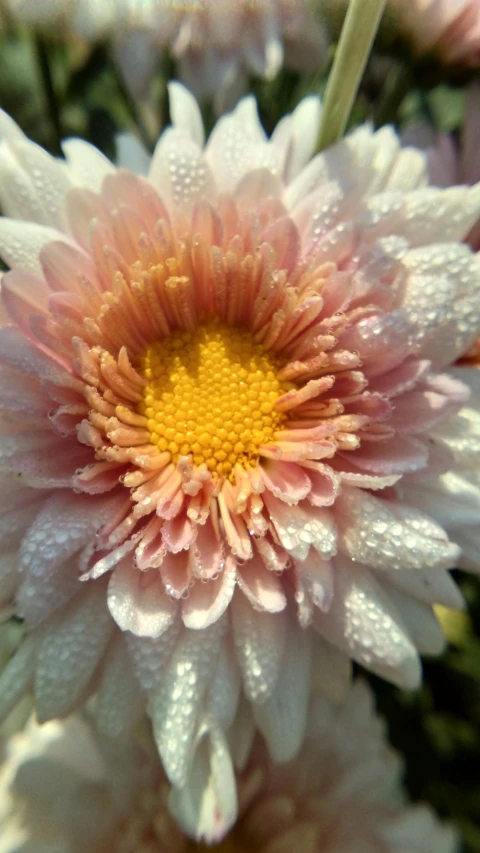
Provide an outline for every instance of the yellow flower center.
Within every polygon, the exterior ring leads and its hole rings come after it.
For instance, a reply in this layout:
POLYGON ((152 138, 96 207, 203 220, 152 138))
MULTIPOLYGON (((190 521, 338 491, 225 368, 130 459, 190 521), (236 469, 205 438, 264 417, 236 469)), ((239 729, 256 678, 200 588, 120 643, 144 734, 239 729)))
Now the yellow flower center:
POLYGON ((285 419, 285 415, 277 411, 274 404, 292 385, 276 378, 278 365, 252 337, 249 332, 213 321, 198 328, 194 333, 176 332, 166 339, 149 347, 140 361, 139 371, 148 381, 139 411, 147 417, 151 442, 162 451, 170 451, 174 463, 182 456, 191 456, 196 465, 206 464, 209 470, 221 476, 231 476, 236 463, 251 467, 258 459, 260 446, 272 442, 276 431, 285 419))

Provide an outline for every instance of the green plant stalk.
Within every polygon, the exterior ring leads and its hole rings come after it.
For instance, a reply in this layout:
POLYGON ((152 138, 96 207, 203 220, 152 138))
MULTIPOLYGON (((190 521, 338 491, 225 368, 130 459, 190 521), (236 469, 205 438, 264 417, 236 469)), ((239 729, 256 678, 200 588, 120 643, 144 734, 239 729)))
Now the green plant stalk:
POLYGON ((320 151, 336 142, 343 136, 382 15, 387 0, 350 0, 326 88, 323 113, 319 136, 318 147, 320 151))
POLYGON ((396 123, 398 118, 398 112, 404 101, 406 96, 411 89, 414 82, 414 70, 402 63, 394 63, 388 74, 383 88, 377 100, 374 111, 374 121, 377 128, 388 123, 396 123))
POLYGON ((52 139, 52 146, 59 155, 61 152, 62 129, 61 127, 60 106, 55 89, 50 64, 49 51, 48 47, 40 36, 34 39, 34 48, 38 67, 42 83, 44 96, 48 112, 50 122, 52 139))

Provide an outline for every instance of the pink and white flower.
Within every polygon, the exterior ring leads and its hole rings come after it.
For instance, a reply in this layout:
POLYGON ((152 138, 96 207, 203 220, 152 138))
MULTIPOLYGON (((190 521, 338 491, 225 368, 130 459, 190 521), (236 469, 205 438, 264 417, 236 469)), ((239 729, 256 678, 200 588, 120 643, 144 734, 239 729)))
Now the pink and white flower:
POLYGON ((414 688, 421 678, 418 651, 437 654, 444 644, 431 604, 460 607, 463 600, 447 570, 460 561, 460 546, 479 529, 480 493, 463 472, 480 433, 477 398, 468 403, 470 383, 445 372, 480 333, 480 261, 462 241, 480 214, 480 187, 427 188, 425 156, 401 145, 392 130, 363 127, 312 160, 321 107, 309 97, 266 139, 251 96, 218 122, 205 146, 198 106, 184 87, 171 85, 172 126, 160 138, 151 162, 132 140, 123 140, 122 161, 147 177, 114 166, 85 141, 66 140, 64 161, 55 160, 27 139, 7 115, 1 117, 0 178, 0 252, 10 269, 2 282, 3 326, 0 330, 2 425, 1 600, 25 620, 27 635, 0 679, 0 711, 6 714, 26 689, 33 689, 39 720, 66 715, 97 690, 99 728, 116 736, 132 726, 147 699, 157 745, 169 780, 180 789, 189 782, 195 748, 207 732, 210 759, 233 777, 228 740, 248 745, 259 727, 275 760, 290 761, 303 741, 312 682, 337 699, 348 685, 351 658, 400 686, 414 688))
POLYGON ((470 67, 478 67, 480 63, 480 0, 389 0, 390 8, 398 27, 412 42, 415 52, 420 55, 435 54, 445 63, 470 67))
MULTIPOLYGON (((214 845, 218 853, 247 849, 255 853, 282 853, 286 850, 309 853, 453 853, 458 848, 454 829, 441 825, 427 806, 406 804, 401 785, 401 762, 386 741, 383 723, 374 713, 372 694, 364 683, 356 682, 341 709, 317 697, 311 709, 305 744, 297 758, 285 766, 275 766, 258 738, 244 768, 238 774, 240 817, 232 829, 224 819, 223 804, 210 786, 210 806, 221 810, 222 824, 212 839, 210 822, 205 825, 207 840, 218 842, 227 832, 224 842, 214 845)), ((63 722, 53 721, 40 727, 32 720, 23 732, 7 741, 4 765, 0 770, 0 853, 19 853, 27 848, 39 853, 120 853, 191 853, 202 848, 183 835, 167 810, 168 783, 151 751, 129 742, 119 752, 110 742, 99 739, 81 717, 72 717, 63 722)), ((172 807, 179 808, 174 793, 172 807)))
POLYGON ((317 71, 325 63, 328 46, 327 35, 309 0, 203 0, 178 3, 166 0, 33 0, 7 0, 14 19, 28 26, 33 26, 64 37, 75 36, 91 40, 107 37, 112 39, 118 64, 129 88, 136 97, 145 97, 163 51, 167 49, 178 63, 178 75, 199 98, 215 98, 219 106, 245 88, 249 73, 265 79, 272 79, 284 65, 299 71, 317 71))
POLYGON ((148 66, 156 61, 160 48, 168 48, 178 63, 178 75, 198 98, 210 98, 229 91, 241 91, 246 85, 248 73, 271 80, 284 65, 299 71, 318 71, 326 61, 328 44, 326 34, 309 0, 258 0, 254 3, 249 0, 206 0, 193 4, 173 4, 164 0, 152 0, 139 6, 134 0, 123 0, 124 14, 128 22, 123 35, 120 31, 116 54, 126 80, 134 82, 134 90, 141 93, 148 81, 148 66))

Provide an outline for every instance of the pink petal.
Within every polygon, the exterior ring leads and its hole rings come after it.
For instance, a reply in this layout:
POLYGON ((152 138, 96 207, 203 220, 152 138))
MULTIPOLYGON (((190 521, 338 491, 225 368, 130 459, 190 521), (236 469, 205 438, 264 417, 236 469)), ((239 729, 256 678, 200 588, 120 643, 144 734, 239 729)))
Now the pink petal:
POLYGON ((294 505, 307 496, 310 490, 311 486, 309 478, 305 472, 300 466, 290 462, 286 462, 266 460, 262 462, 260 469, 265 486, 271 491, 273 495, 288 504, 294 505))
POLYGON ((428 459, 428 448, 424 442, 409 436, 396 433, 392 438, 378 443, 370 443, 364 442, 361 447, 351 452, 339 453, 339 464, 341 468, 341 460, 345 459, 347 464, 375 475, 386 476, 396 474, 403 474, 424 469, 428 459))
POLYGON ((192 584, 192 575, 189 566, 189 556, 187 552, 183 552, 179 554, 173 554, 167 551, 160 567, 160 574, 166 590, 170 596, 176 599, 180 599, 187 591, 192 584))

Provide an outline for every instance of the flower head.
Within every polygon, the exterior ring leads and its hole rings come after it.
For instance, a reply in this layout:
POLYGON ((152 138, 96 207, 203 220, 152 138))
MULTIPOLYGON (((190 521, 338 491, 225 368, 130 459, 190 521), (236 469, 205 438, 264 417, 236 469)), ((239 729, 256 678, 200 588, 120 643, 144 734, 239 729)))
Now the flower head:
MULTIPOLYGON (((401 762, 385 741, 383 725, 373 712, 371 693, 364 683, 357 682, 340 710, 325 700, 316 699, 311 709, 306 742, 297 759, 282 767, 274 766, 259 739, 255 744, 245 769, 237 775, 241 804, 240 818, 221 843, 212 848, 220 853, 280 853, 285 850, 312 853, 396 853, 414 850, 418 853, 453 853, 457 848, 455 831, 441 825, 425 805, 406 805, 401 787, 401 762)), ((191 853, 206 849, 182 835, 167 810, 168 784, 148 750, 131 744, 119 751, 97 737, 85 721, 74 716, 62 723, 55 720, 40 727, 31 720, 24 732, 13 737, 6 745, 6 758, 0 773, 0 784, 3 834, 0 838, 1 853, 19 853, 26 841, 39 853, 61 850, 65 853, 191 853)), ((222 834, 230 828, 223 825, 222 834)))
POLYGON ((467 408, 468 384, 444 373, 480 331, 479 261, 461 240, 479 215, 479 188, 426 189, 424 156, 401 146, 392 131, 363 128, 308 163, 317 135, 319 102, 309 97, 266 140, 251 97, 218 122, 205 148, 198 106, 185 88, 171 86, 172 127, 161 136, 150 164, 132 141, 124 142, 122 157, 148 178, 114 166, 80 139, 65 142, 66 163, 55 160, 27 140, 7 116, 2 116, 1 185, 0 252, 11 269, 2 279, 4 325, 0 330, 2 403, 2 593, 24 619, 28 634, 0 679, 1 710, 5 713, 27 687, 33 685, 40 720, 67 714, 97 689, 99 727, 116 735, 133 724, 147 695, 157 743, 169 779, 180 789, 187 784, 195 751, 207 732, 209 761, 233 777, 228 741, 245 750, 259 727, 276 761, 291 760, 302 743, 312 681, 337 699, 347 687, 351 657, 401 686, 416 687, 421 676, 417 650, 436 654, 444 642, 430 605, 461 606, 462 599, 446 570, 460 560, 460 549, 445 532, 478 531, 479 492, 463 475, 479 440, 477 401, 467 408))
POLYGON ((390 0, 391 11, 401 31, 412 40, 415 51, 420 55, 435 53, 444 63, 477 68, 480 63, 480 3, 476 0, 402 0, 390 0))
POLYGON ((136 96, 145 96, 162 49, 168 49, 178 64, 178 74, 198 97, 223 99, 240 91, 249 73, 268 79, 273 78, 284 64, 300 71, 317 71, 325 62, 327 51, 327 37, 309 0, 202 0, 175 3, 167 0, 82 0, 8 0, 13 17, 22 23, 55 32, 60 24, 62 35, 76 35, 90 40, 108 36, 113 40, 116 58, 127 84, 136 96))

